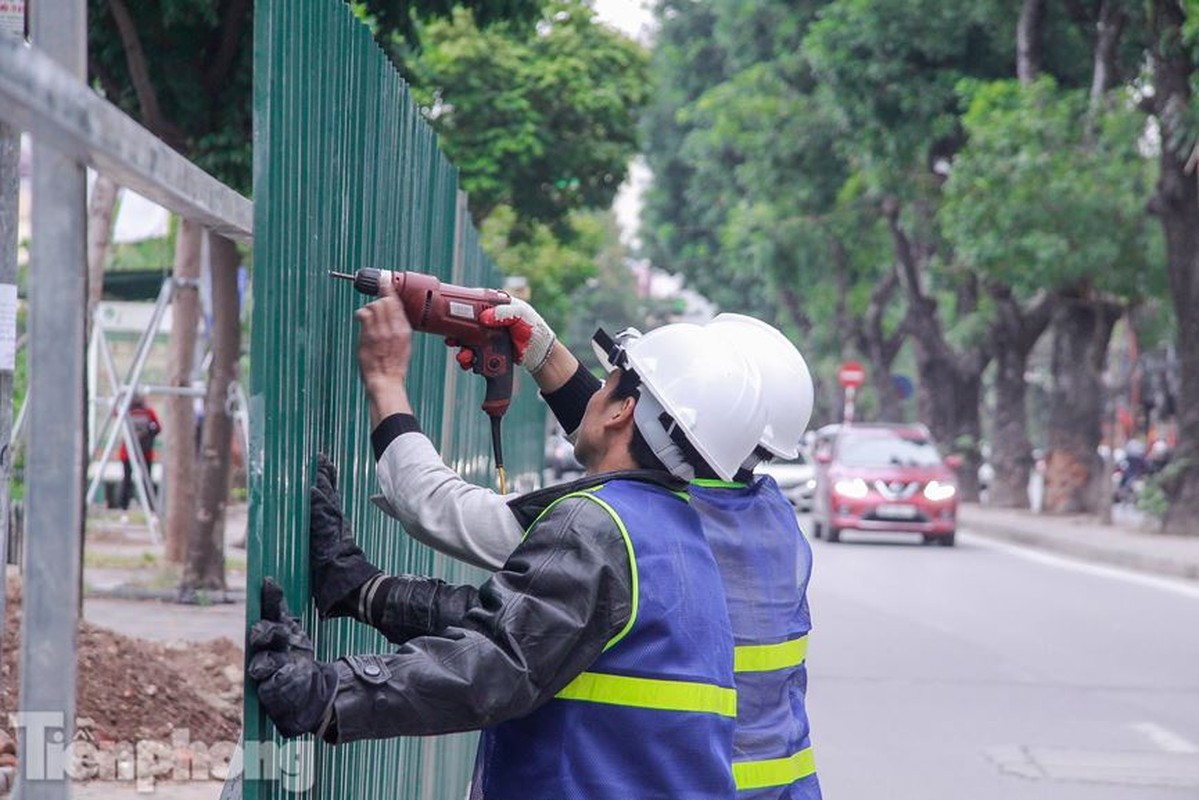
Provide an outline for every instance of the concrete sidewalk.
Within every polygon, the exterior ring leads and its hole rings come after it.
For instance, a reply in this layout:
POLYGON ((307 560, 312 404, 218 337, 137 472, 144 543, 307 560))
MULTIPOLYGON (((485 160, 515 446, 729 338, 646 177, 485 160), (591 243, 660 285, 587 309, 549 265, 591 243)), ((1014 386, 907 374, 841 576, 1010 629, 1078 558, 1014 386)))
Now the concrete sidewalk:
MULTIPOLYGON (((141 514, 133 513, 128 521, 120 521, 119 512, 93 509, 89 516, 87 534, 84 545, 84 588, 86 597, 174 602, 177 598, 182 566, 166 561, 164 544, 153 540, 141 514)), ((248 510, 245 502, 227 506, 225 529, 226 591, 205 593, 200 599, 203 605, 244 601, 246 582, 246 555, 244 547, 248 510)))
POLYGON ((1090 515, 1052 516, 1030 511, 994 508, 975 504, 962 504, 959 508, 959 528, 972 533, 1056 552, 1089 561, 1121 567, 1142 572, 1199 581, 1199 538, 1167 535, 1150 530, 1135 516, 1118 516, 1115 525, 1104 525, 1090 515))

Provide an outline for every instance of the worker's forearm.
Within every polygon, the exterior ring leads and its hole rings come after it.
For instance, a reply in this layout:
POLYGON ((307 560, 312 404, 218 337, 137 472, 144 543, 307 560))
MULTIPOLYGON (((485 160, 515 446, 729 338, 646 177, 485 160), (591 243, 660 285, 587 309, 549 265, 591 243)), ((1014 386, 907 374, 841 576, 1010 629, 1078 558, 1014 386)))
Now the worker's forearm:
POLYGON ((413 409, 406 391, 404 375, 399 375, 373 379, 367 382, 366 387, 369 402, 370 422, 372 429, 385 419, 395 414, 413 414, 413 409))
POLYGON ((562 387, 574 374, 578 368, 579 362, 571 352, 559 341, 555 341, 544 366, 532 375, 543 393, 547 393, 555 391, 562 387))
POLYGON ((542 395, 560 425, 568 436, 573 435, 581 421, 591 396, 602 387, 600 381, 580 364, 576 361, 576 369, 570 378, 553 391, 543 391, 542 395))
POLYGON ((408 575, 394 576, 378 574, 362 584, 356 592, 335 607, 333 616, 349 616, 376 629, 394 644, 402 644, 415 637, 442 632, 448 627, 461 625, 467 612, 478 601, 478 590, 471 586, 448 584, 438 579, 408 575))
POLYGON ((416 427, 414 418, 398 416, 378 425, 372 439, 378 463, 378 478, 387 512, 399 520, 408 534, 419 541, 458 560, 493 571, 501 567, 522 538, 523 529, 508 506, 507 497, 466 481, 444 463, 431 443, 416 427))
MULTIPOLYGON (((593 662, 613 636, 625 626, 633 610, 632 570, 624 539, 604 508, 586 499, 567 499, 546 514, 501 570, 472 597, 462 594, 462 587, 436 586, 438 593, 449 592, 450 603, 429 603, 440 608, 459 601, 468 606, 460 622, 440 633, 412 639, 394 654, 345 658, 337 664, 339 684, 334 706, 334 739, 339 742, 404 735, 429 735, 481 728, 528 713, 549 699, 593 662)), ((429 588, 413 582, 414 595, 429 588)))

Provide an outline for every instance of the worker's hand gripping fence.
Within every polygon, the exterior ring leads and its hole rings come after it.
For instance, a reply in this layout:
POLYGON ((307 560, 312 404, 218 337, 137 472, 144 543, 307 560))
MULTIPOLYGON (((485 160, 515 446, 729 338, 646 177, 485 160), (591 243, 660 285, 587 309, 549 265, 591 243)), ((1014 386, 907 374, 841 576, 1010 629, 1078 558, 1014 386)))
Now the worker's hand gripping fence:
MULTIPOLYGON (((481 251, 457 193, 456 172, 440 153, 435 137, 409 99, 408 90, 348 7, 338 0, 260 0, 255 5, 255 229, 251 379, 250 525, 247 624, 259 618, 259 586, 264 575, 275 576, 317 643, 318 656, 328 661, 349 653, 385 650, 386 640, 353 621, 317 623, 308 591, 307 503, 317 450, 327 453, 339 467, 345 508, 364 551, 385 571, 433 574, 448 580, 479 582, 484 576, 415 543, 367 501, 376 488, 366 404, 357 374, 353 310, 366 299, 327 278, 327 270, 375 267, 424 270, 459 284, 496 286, 500 277, 481 251)), ((270 762, 274 728, 258 708, 252 683, 246 686, 246 797, 287 797, 309 785, 318 798, 463 798, 473 758, 474 736, 392 740, 331 748, 305 737, 300 767, 287 759, 270 762)), ((468 374, 457 375, 442 340, 418 333, 408 383, 420 423, 451 466, 472 481, 492 485, 488 421, 480 409, 484 382, 468 374)), ((510 483, 523 490, 535 485, 541 467, 544 416, 533 383, 520 383, 504 425, 510 483)))

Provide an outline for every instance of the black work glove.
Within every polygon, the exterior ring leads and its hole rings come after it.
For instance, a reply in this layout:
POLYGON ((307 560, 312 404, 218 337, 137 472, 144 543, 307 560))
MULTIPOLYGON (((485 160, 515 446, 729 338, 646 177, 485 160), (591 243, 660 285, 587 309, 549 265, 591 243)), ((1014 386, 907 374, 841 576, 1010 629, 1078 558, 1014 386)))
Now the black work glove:
POLYGON ((324 734, 332 718, 332 710, 338 684, 338 675, 334 665, 316 661, 313 645, 297 618, 290 615, 281 587, 268 577, 264 579, 262 590, 262 617, 253 627, 249 635, 248 650, 250 657, 248 675, 256 684, 260 704, 273 721, 282 736, 290 738, 307 733, 324 734))
POLYGON ((342 512, 339 496, 336 489, 337 469, 323 454, 318 454, 316 482, 310 491, 310 561, 314 600, 321 618, 356 615, 359 590, 369 580, 382 571, 369 562, 354 540, 351 529, 342 512))

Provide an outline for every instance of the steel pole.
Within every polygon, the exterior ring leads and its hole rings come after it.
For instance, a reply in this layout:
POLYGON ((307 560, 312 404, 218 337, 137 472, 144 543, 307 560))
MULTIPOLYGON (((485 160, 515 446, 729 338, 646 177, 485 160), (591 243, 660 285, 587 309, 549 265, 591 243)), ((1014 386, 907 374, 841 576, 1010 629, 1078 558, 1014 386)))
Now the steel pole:
MULTIPOLYGON (((37 774, 33 757, 72 740, 75 714, 77 641, 83 514, 86 320, 87 300, 86 235, 86 176, 82 165, 35 138, 33 149, 33 224, 31 250, 29 369, 31 392, 39 399, 30 409, 27 481, 28 535, 26 540, 21 663, 20 709, 25 725, 19 728, 23 768, 17 794, 25 800, 66 800, 71 795, 67 776, 50 767, 37 774)), ((32 42, 82 84, 86 76, 86 8, 82 0, 40 0, 30 6, 32 42)))
MULTIPOLYGON (((7 348, 11 337, 13 359, 15 363, 17 264, 19 238, 20 148, 20 132, 0 121, 0 303, 9 302, 9 307, 0 306, 0 348, 7 348)), ((0 353, 0 623, 6 631, 6 577, 10 534, 10 489, 13 449, 10 445, 13 423, 13 363, 7 363, 6 354, 0 353)), ((0 29, 0 36, 15 34, 0 29)))

